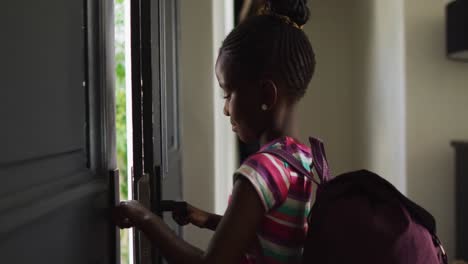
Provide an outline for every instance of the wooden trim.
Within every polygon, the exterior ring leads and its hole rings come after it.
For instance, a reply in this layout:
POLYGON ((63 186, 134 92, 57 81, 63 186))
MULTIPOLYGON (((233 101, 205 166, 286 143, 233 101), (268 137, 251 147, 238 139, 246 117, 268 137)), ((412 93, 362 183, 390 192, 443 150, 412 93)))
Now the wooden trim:
POLYGON ((453 141, 451 142, 451 146, 455 148, 468 148, 468 141, 463 141, 459 140, 461 141, 453 141))

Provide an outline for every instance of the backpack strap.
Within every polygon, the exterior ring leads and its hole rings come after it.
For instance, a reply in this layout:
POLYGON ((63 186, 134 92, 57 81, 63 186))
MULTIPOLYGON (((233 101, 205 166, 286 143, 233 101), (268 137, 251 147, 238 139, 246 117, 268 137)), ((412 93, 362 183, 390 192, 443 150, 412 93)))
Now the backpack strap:
POLYGON ((312 164, 316 171, 321 181, 322 182, 326 182, 330 180, 330 170, 328 164, 327 157, 326 157, 324 145, 322 141, 318 139, 313 137, 309 137, 309 140, 311 147, 313 162, 312 164))
POLYGON ((291 166, 310 180, 317 184, 317 185, 321 185, 312 176, 310 172, 306 170, 303 166, 293 155, 286 151, 281 149, 267 149, 262 151, 259 153, 264 153, 271 154, 285 161, 291 166))
POLYGON ((310 172, 305 169, 302 165, 293 155, 286 151, 281 149, 267 149, 260 152, 262 153, 268 153, 276 156, 280 158, 285 161, 299 172, 312 181, 318 185, 319 185, 328 181, 330 177, 330 173, 328 163, 326 156, 323 142, 317 138, 309 137, 309 141, 311 146, 312 162, 311 169, 315 169, 316 172, 320 180, 320 184, 316 179, 314 179, 310 172))

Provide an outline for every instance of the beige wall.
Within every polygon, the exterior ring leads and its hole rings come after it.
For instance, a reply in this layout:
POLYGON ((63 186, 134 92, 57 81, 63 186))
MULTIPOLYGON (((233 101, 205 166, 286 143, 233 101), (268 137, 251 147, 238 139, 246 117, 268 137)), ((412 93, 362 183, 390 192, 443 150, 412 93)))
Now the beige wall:
POLYGON ((404 149, 404 81, 403 10, 402 1, 378 1, 366 0, 347 2, 333 0, 311 2, 312 17, 305 29, 311 40, 317 55, 317 69, 307 95, 301 102, 299 112, 301 139, 305 141, 308 135, 317 135, 325 141, 332 170, 335 175, 346 171, 364 168, 376 171, 396 185, 400 190, 405 191, 404 149))
POLYGON ((445 1, 433 0, 389 1, 377 0, 343 1, 311 1, 312 19, 305 29, 312 41, 317 54, 317 72, 301 105, 299 115, 301 137, 304 141, 308 135, 317 135, 325 140, 328 154, 334 174, 359 168, 371 169, 385 177, 410 197, 433 213, 437 220, 439 233, 450 255, 454 254, 454 159, 450 141, 456 139, 467 140, 468 133, 468 64, 453 62, 445 59, 445 1))
POLYGON ((305 31, 310 38, 316 54, 317 66, 315 75, 305 97, 300 102, 298 114, 300 139, 307 143, 307 136, 317 136, 325 141, 328 156, 333 174, 363 167, 364 159, 361 154, 363 138, 362 114, 364 101, 362 97, 364 82, 364 70, 362 66, 364 60, 356 56, 363 53, 364 47, 359 47, 360 41, 355 35, 362 35, 362 30, 358 25, 360 11, 353 1, 331 0, 327 1, 311 1, 311 20, 305 27, 305 31))
POLYGON ((405 2, 406 58, 407 136, 407 183, 409 196, 414 199, 434 214, 438 222, 439 233, 450 255, 453 256, 455 247, 454 233, 454 152, 449 143, 455 139, 468 140, 468 63, 456 63, 445 58, 445 16, 444 11, 445 1, 433 0, 412 0, 405 2))

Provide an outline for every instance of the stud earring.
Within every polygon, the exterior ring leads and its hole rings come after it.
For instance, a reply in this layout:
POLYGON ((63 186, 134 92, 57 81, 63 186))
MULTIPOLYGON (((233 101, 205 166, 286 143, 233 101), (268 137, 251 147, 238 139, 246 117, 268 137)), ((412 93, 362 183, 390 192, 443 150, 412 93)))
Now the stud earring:
POLYGON ((268 109, 268 106, 265 104, 262 104, 261 108, 264 112, 265 111, 268 109))

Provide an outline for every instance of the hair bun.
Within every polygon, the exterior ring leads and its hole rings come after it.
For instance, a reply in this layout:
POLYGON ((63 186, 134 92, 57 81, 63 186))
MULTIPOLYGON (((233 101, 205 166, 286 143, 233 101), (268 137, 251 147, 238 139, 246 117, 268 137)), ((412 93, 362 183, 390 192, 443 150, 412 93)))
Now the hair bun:
POLYGON ((267 4, 270 10, 275 13, 281 15, 287 16, 294 22, 300 26, 306 24, 310 17, 310 10, 307 5, 307 0, 266 0, 267 4))

